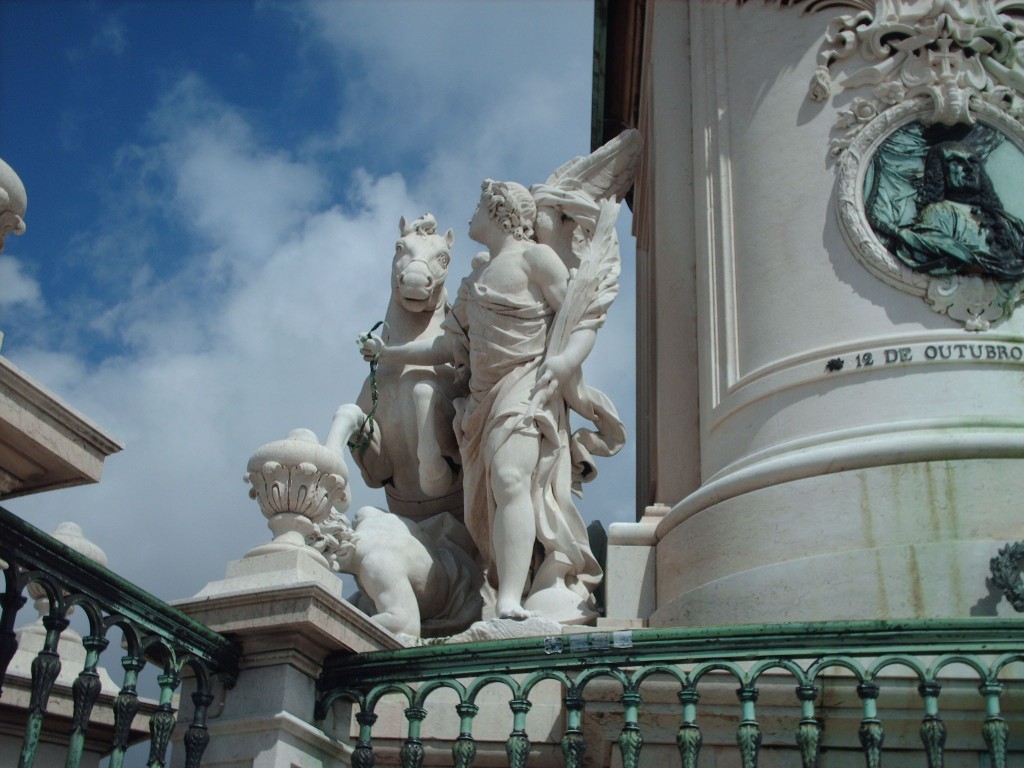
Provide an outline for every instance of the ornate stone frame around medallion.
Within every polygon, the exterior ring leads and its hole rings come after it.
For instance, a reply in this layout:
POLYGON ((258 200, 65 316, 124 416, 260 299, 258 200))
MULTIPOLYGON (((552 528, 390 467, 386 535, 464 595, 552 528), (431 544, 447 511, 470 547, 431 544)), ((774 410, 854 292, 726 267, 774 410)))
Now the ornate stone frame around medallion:
MULTIPOLYGON (((864 193, 865 176, 877 149, 894 132, 913 122, 929 124, 935 108, 929 98, 920 96, 886 109, 866 123, 840 156, 836 189, 836 210, 842 232, 855 257, 872 274, 897 289, 923 298, 934 310, 962 323, 968 331, 988 330, 993 323, 1010 315, 1024 292, 1024 281, 1009 283, 975 275, 934 276, 914 271, 889 252, 875 233, 866 216, 864 193)), ((977 121, 1001 132, 1024 154, 1024 126, 1004 111, 977 98, 971 105, 971 113, 977 121)))

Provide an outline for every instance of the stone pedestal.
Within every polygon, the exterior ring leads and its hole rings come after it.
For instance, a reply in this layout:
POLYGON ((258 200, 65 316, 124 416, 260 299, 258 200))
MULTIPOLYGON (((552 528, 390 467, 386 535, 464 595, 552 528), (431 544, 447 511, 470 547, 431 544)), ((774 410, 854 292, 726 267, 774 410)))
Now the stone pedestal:
MULTIPOLYGON (((350 716, 348 708, 339 704, 324 722, 314 722, 316 684, 324 657, 336 651, 363 652, 402 647, 397 639, 342 599, 341 580, 314 557, 316 553, 306 547, 251 556, 229 563, 225 580, 210 584, 193 598, 175 603, 178 608, 217 631, 232 637, 243 647, 238 686, 224 693, 222 710, 209 714, 210 743, 203 757, 203 766, 252 766, 256 768, 335 768, 348 765, 350 716)), ((184 766, 184 752, 181 742, 192 716, 190 681, 186 680, 182 689, 179 726, 174 736, 172 766, 184 766)))
POLYGON ((657 573, 657 609, 650 618, 653 625, 666 626, 774 622, 782 611, 786 621, 813 621, 825 619, 951 618, 973 616, 1015 616, 1012 606, 986 583, 990 560, 1005 542, 1021 537, 1020 513, 1013 501, 1024 493, 1023 464, 1014 458, 908 463, 811 476, 751 491, 703 509, 680 507, 658 527, 659 552, 672 552, 674 556, 659 558, 657 573))

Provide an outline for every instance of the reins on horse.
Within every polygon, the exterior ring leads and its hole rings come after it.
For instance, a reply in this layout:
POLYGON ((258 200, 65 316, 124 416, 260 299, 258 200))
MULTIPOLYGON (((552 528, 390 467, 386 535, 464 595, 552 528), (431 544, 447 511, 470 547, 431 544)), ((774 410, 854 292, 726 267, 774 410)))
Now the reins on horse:
MULTIPOLYGON (((364 451, 372 439, 374 430, 374 418, 378 405, 378 388, 376 375, 379 359, 379 355, 370 360, 370 392, 372 404, 371 410, 364 420, 357 435, 352 439, 348 441, 348 447, 353 450, 357 449, 364 451)), ((384 320, 378 322, 367 332, 368 337, 375 331, 383 325, 385 337, 388 333, 388 326, 384 320)))

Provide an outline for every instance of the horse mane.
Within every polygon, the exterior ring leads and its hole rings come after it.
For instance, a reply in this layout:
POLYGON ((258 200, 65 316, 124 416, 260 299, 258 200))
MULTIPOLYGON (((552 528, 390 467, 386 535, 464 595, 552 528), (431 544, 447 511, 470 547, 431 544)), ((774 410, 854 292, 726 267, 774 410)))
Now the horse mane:
POLYGON ((410 223, 405 223, 401 230, 402 237, 415 233, 426 236, 437 234, 437 226, 435 217, 430 213, 426 213, 410 223))

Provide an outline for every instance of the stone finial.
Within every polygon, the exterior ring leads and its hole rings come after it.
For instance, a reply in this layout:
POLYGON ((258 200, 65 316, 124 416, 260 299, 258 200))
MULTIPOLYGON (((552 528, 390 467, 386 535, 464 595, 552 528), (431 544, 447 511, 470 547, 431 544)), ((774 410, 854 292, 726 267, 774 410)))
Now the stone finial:
MULTIPOLYGON (((63 522, 49 535, 89 559, 104 567, 108 566, 108 559, 106 554, 98 545, 86 538, 80 526, 72 522, 63 522)), ((35 606, 41 617, 49 612, 48 598, 44 589, 35 582, 30 582, 27 587, 27 591, 34 601, 35 606)))
POLYGON ((7 163, 0 159, 0 252, 2 252, 6 235, 12 233, 18 235, 24 234, 26 228, 24 217, 27 207, 27 196, 25 188, 20 178, 7 163))

